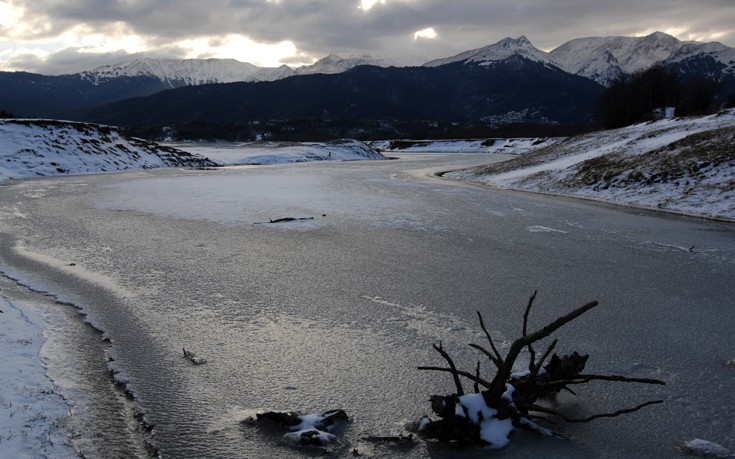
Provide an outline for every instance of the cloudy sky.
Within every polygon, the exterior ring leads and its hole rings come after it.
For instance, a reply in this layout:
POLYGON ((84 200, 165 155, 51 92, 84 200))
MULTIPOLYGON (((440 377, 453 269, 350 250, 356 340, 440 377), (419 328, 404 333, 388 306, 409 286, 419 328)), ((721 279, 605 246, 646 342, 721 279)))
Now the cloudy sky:
POLYGON ((142 56, 165 58, 232 58, 262 66, 305 65, 331 53, 342 56, 367 55, 419 63, 492 44, 506 37, 526 36, 537 47, 548 51, 573 38, 593 36, 640 36, 656 31, 666 32, 682 40, 717 41, 735 48, 735 0, 272 0, 0 0, 0 70, 22 70, 48 74, 71 73, 142 56))

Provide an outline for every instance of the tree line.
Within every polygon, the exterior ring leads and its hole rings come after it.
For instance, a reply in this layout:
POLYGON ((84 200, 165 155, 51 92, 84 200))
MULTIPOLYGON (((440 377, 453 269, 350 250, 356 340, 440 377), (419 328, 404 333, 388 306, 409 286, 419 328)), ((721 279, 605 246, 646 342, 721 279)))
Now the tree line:
POLYGON ((732 95, 727 102, 723 96, 725 87, 722 81, 710 79, 700 75, 692 75, 685 78, 681 77, 674 71, 656 63, 653 67, 617 79, 600 98, 600 119, 605 128, 617 128, 654 118, 657 109, 673 107, 677 116, 687 116, 704 115, 714 113, 724 105, 732 105, 735 99, 732 95))

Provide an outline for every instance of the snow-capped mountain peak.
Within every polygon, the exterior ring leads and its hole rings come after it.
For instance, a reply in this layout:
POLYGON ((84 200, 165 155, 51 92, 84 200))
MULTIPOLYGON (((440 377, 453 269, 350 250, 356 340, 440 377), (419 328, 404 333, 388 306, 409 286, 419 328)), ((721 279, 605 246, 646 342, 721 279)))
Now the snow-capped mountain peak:
POLYGON ((485 47, 464 52, 452 57, 430 61, 424 66, 434 67, 457 62, 467 62, 478 63, 482 65, 503 61, 514 56, 520 56, 529 60, 552 65, 554 64, 547 53, 536 48, 524 35, 516 39, 510 38, 506 38, 494 44, 485 47))
POLYGON ((81 78, 97 83, 103 80, 121 77, 135 77, 144 76, 156 78, 171 87, 212 83, 225 83, 241 81, 268 81, 292 75, 293 71, 289 68, 261 68, 251 64, 231 59, 189 59, 185 60, 141 58, 112 65, 103 66, 80 74, 81 78))
POLYGON ((574 39, 560 46, 549 53, 559 67, 568 72, 593 79, 599 83, 607 86, 620 76, 626 74, 631 74, 648 68, 655 64, 666 60, 686 43, 662 32, 655 32, 643 37, 625 37, 621 36, 607 37, 593 37, 574 39))
POLYGON ((316 74, 331 74, 340 73, 355 67, 362 65, 369 65, 383 67, 397 66, 398 64, 390 59, 376 58, 367 55, 359 56, 352 56, 343 58, 335 54, 331 54, 310 65, 298 68, 294 71, 297 75, 316 74))
POLYGON ((707 43, 701 43, 692 42, 684 44, 666 59, 666 64, 673 64, 685 67, 691 63, 697 61, 708 60, 709 62, 707 73, 714 77, 718 73, 722 73, 730 75, 735 75, 735 48, 731 48, 717 42, 707 43))

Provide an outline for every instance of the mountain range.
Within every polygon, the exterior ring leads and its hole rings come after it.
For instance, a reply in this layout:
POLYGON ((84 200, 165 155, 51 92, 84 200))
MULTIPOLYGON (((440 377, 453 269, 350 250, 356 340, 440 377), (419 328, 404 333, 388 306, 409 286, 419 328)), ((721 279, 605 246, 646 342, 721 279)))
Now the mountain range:
POLYGON ((684 42, 664 33, 657 32, 643 37, 595 37, 574 39, 548 52, 538 49, 525 37, 504 39, 495 44, 417 66, 402 66, 394 61, 363 56, 346 58, 330 55, 309 66, 264 68, 233 60, 166 60, 140 59, 102 67, 72 75, 48 76, 21 72, 0 72, 0 109, 22 116, 51 116, 115 124, 149 123, 160 124, 205 120, 209 122, 236 122, 297 117, 392 119, 404 117, 450 121, 481 120, 485 122, 524 121, 552 123, 584 122, 593 117, 597 98, 616 79, 660 63, 683 76, 699 75, 722 81, 727 90, 735 92, 735 49, 716 43, 684 42))

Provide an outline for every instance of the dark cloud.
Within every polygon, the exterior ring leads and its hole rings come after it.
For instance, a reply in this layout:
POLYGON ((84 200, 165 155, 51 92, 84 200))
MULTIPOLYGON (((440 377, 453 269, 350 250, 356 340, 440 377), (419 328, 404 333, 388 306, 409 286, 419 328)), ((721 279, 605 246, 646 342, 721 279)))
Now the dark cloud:
MULTIPOLYGON (((592 36, 627 35, 657 30, 677 32, 680 38, 716 36, 718 41, 735 47, 735 10, 731 0, 559 0, 460 0, 454 3, 443 0, 387 0, 366 11, 359 9, 359 0, 142 0, 9 0, 13 5, 26 6, 26 22, 33 38, 52 37, 81 24, 103 31, 113 24, 125 24, 128 29, 145 37, 164 52, 177 53, 171 44, 182 39, 240 34, 258 42, 273 43, 289 40, 295 44, 299 53, 317 58, 329 54, 369 54, 381 57, 423 56, 427 59, 447 56, 493 43, 505 37, 525 35, 539 48, 551 49, 573 38, 592 36), (439 36, 432 40, 413 40, 413 32, 432 26, 439 36)), ((62 59, 68 58, 69 65, 86 63, 87 57, 69 48, 50 60, 63 67, 62 59)), ((100 62, 119 55, 100 56, 100 62)))

